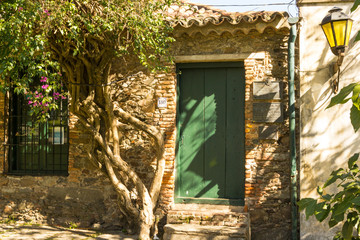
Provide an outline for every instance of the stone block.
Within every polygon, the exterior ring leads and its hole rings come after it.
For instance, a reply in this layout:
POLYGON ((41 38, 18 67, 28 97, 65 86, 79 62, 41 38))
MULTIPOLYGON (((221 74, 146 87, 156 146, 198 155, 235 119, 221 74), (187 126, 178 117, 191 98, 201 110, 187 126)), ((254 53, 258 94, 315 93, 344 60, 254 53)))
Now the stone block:
POLYGON ((6 186, 8 184, 9 180, 8 179, 4 177, 0 177, 0 186, 3 187, 1 186, 6 186))
POLYGON ((203 226, 188 224, 167 224, 164 228, 165 233, 162 240, 177 240, 181 239, 182 240, 250 240, 250 234, 249 229, 245 228, 239 228, 223 226, 203 226))

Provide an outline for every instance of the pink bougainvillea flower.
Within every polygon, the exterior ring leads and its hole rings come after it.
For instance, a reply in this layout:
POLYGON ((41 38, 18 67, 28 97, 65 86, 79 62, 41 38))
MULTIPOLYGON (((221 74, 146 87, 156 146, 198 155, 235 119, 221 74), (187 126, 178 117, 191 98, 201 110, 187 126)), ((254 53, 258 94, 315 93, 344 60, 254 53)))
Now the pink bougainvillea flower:
POLYGON ((28 101, 28 103, 29 105, 33 103, 32 101, 28 101))
POLYGON ((40 82, 47 82, 47 77, 41 77, 40 82))
POLYGON ((67 99, 66 96, 61 96, 61 99, 67 99))
POLYGON ((21 8, 20 6, 18 9, 19 12, 23 10, 22 6, 21 8))
POLYGON ((44 9, 44 13, 48 15, 49 17, 50 15, 50 14, 48 10, 46 9, 44 9))
POLYGON ((46 90, 49 86, 50 85, 45 84, 47 85, 43 85, 41 86, 42 88, 42 89, 46 90))

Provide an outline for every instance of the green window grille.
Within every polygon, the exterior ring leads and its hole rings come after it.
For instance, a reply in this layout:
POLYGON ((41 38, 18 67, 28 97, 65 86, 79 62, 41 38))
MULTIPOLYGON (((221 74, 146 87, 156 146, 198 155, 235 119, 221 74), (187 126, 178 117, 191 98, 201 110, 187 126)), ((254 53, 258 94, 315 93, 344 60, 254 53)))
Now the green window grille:
POLYGON ((68 137, 69 133, 68 124, 68 104, 67 100, 59 100, 59 108, 51 112, 51 117, 44 123, 35 123, 34 117, 30 116, 30 109, 24 96, 22 96, 12 93, 10 97, 9 106, 9 174, 24 175, 68 175, 68 160, 69 148, 68 137))

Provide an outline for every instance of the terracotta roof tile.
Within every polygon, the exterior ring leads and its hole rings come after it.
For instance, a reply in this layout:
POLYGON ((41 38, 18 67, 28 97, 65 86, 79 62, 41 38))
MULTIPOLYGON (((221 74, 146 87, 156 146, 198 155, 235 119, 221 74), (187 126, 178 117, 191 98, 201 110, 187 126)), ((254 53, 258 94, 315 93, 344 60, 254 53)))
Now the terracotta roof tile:
MULTIPOLYGON (((252 11, 244 12, 228 12, 224 10, 220 10, 209 6, 192 3, 186 0, 181 0, 179 5, 173 5, 166 10, 166 18, 174 28, 179 27, 185 28, 206 26, 210 23, 214 25, 220 25, 227 22, 233 25, 243 25, 250 30, 252 28, 262 33, 266 27, 271 27, 277 30, 284 28, 290 29, 287 23, 288 14, 285 12, 261 11, 257 12, 252 11)), ((247 33, 247 30, 242 31, 247 33)))

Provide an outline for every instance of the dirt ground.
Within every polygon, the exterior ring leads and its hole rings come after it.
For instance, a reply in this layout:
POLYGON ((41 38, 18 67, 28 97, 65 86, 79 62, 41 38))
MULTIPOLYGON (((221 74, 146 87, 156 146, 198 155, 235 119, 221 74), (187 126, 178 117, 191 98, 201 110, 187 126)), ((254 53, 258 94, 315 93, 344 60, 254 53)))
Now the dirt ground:
POLYGON ((102 240, 136 240, 138 236, 132 235, 126 235, 121 232, 116 232, 114 231, 110 232, 79 229, 72 229, 60 227, 50 226, 9 224, 0 224, 0 240, 30 240, 34 239, 39 240, 76 240, 80 239, 87 240, 93 239, 102 240))

